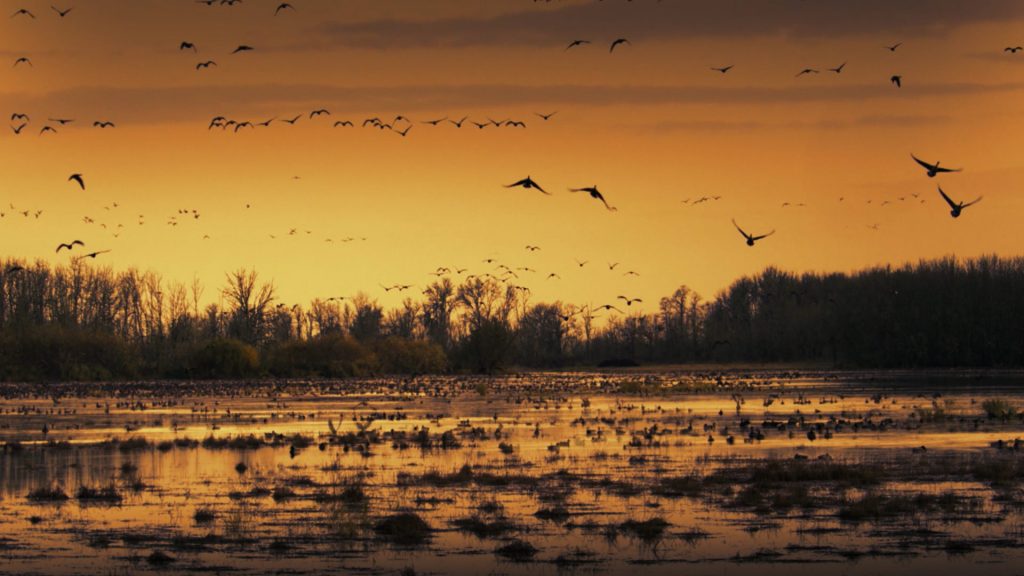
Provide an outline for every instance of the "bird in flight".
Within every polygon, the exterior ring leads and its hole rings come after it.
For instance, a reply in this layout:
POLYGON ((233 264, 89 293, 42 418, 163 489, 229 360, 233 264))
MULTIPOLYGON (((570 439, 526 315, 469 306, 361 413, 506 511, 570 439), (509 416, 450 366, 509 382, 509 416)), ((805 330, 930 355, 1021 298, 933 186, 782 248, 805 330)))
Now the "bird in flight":
POLYGON ((929 178, 933 178, 940 173, 954 172, 958 172, 962 171, 962 168, 958 169, 940 168, 940 162, 937 161, 934 165, 921 160, 912 154, 911 155, 916 162, 927 170, 927 175, 929 178))
POLYGON ((40 135, 41 135, 47 132, 57 133, 56 129, 48 125, 45 125, 40 131, 40 135))
POLYGON ((900 42, 899 42, 891 46, 886 46, 886 47, 890 52, 894 52, 904 43, 900 42))
POLYGON ((94 121, 93 126, 103 129, 104 128, 112 128, 116 127, 114 123, 110 121, 94 121))
POLYGON ((943 199, 947 202, 951 208, 950 214, 954 219, 959 217, 964 209, 981 201, 983 197, 979 197, 973 201, 968 203, 953 201, 939 186, 938 190, 943 199))
POLYGON ((512 184, 505 185, 506 188, 521 187, 528 189, 535 189, 547 195, 551 195, 539 185, 528 175, 526 178, 512 184))
POLYGON ((217 66, 216 62, 212 60, 208 60, 208 61, 201 62, 196 65, 196 70, 207 68, 211 66, 217 66))
POLYGON ((352 121, 344 120, 340 121, 336 121, 333 126, 336 127, 342 126, 347 127, 353 127, 354 125, 352 121))
POLYGON ((534 113, 539 117, 543 119, 541 120, 547 121, 549 120, 559 112, 556 111, 548 114, 538 113, 534 113))
POLYGON ((69 13, 73 10, 73 7, 68 8, 64 10, 60 9, 55 6, 51 5, 51 8, 58 14, 60 18, 64 18, 69 13))
POLYGON ((838 74, 842 72, 845 67, 847 63, 845 62, 839 66, 835 68, 831 68, 828 70, 838 74))
POLYGON ((94 259, 98 256, 107 253, 112 252, 108 248, 107 250, 103 250, 85 254, 77 258, 76 260, 82 260, 80 259, 90 258, 94 259))
POLYGON ((10 118, 11 123, 15 120, 23 120, 27 122, 31 120, 28 115, 23 113, 13 113, 10 118))
POLYGON ((283 10, 289 9, 294 11, 295 10, 294 6, 289 3, 285 2, 278 5, 275 11, 275 16, 283 10))
POLYGON ((55 253, 59 253, 63 249, 72 250, 76 245, 84 247, 86 245, 80 240, 75 240, 69 243, 62 243, 57 246, 55 253))
POLYGON ((625 305, 630 306, 634 303, 643 303, 642 299, 638 298, 634 298, 632 299, 625 296, 619 295, 618 299, 622 300, 627 304, 625 305))
POLYGON ((1016 46, 1014 47, 1006 47, 1003 52, 1006 52, 1015 53, 1019 51, 1024 50, 1024 47, 1020 46, 1016 46))
POLYGON ((585 261, 575 260, 578 266, 579 267, 581 268, 584 267, 587 263, 588 265, 589 261, 585 261))
POLYGON ((566 47, 565 52, 575 47, 583 45, 591 44, 590 40, 574 40, 566 47))
POLYGON ((253 51, 254 49, 253 47, 246 45, 239 45, 238 47, 231 52, 231 54, 236 54, 242 52, 253 51))
POLYGON ((723 67, 720 68, 716 67, 712 67, 711 70, 719 72, 723 74, 724 74, 730 71, 734 66, 735 65, 731 65, 723 67))
POLYGON ((532 245, 528 245, 524 248, 528 251, 532 252, 539 251, 541 248, 538 246, 532 245))
POLYGON ((610 206, 604 197, 599 191, 596 185, 595 186, 575 189, 570 188, 570 192, 577 193, 581 192, 588 193, 593 199, 600 200, 604 204, 607 210, 612 211, 617 211, 617 208, 610 206))
POLYGON ((463 124, 468 118, 468 116, 467 116, 458 121, 450 120, 448 121, 452 124, 457 128, 461 128, 463 124))
POLYGON ((32 67, 34 67, 34 66, 29 58, 25 57, 21 57, 16 60, 15 61, 13 66, 16 67, 20 64, 27 64, 32 67))
POLYGON ((15 126, 11 126, 11 128, 15 135, 20 135, 22 130, 29 124, 25 123, 24 123, 16 127, 15 126))
POLYGON ((331 115, 330 111, 326 109, 319 109, 311 112, 309 116, 310 118, 311 119, 317 116, 324 115, 331 115))
POLYGON ((893 75, 890 79, 891 83, 895 85, 897 88, 901 88, 902 84, 902 76, 900 75, 893 75))
POLYGON ((182 41, 179 46, 179 50, 183 50, 190 49, 194 51, 195 52, 197 52, 197 49, 195 45, 191 42, 186 41, 182 41))
POLYGON ((612 53, 619 45, 626 44, 632 44, 629 40, 625 38, 619 38, 611 43, 609 52, 612 53))
POLYGON ((34 14, 25 8, 21 8, 14 12, 10 17, 13 18, 21 15, 25 15, 31 17, 29 18, 35 19, 34 14))
POLYGON ((86 188, 82 174, 78 173, 75 173, 69 176, 68 181, 72 181, 77 182, 83 191, 86 188))
POLYGON ((732 222, 736 228, 746 240, 746 244, 751 247, 755 246, 755 243, 774 234, 776 232, 773 230, 765 235, 755 236, 747 233, 733 220, 732 222))
POLYGON ((622 311, 614 306, 609 304, 605 304, 605 305, 597 307, 596 310, 613 310, 617 312, 622 313, 622 311))
POLYGON ((818 74, 821 72, 818 70, 809 68, 805 68, 797 74, 796 73, 795 77, 798 77, 809 74, 818 74))

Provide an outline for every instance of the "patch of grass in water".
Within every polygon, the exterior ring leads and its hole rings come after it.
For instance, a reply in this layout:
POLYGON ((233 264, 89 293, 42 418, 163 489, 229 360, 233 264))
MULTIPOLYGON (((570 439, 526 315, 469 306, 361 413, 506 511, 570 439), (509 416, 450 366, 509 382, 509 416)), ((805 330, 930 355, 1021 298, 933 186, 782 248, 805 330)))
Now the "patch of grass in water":
POLYGON ((415 546, 422 545, 430 538, 432 531, 430 525, 414 512, 401 512, 381 519, 374 526, 374 531, 383 539, 392 543, 404 546, 415 546))

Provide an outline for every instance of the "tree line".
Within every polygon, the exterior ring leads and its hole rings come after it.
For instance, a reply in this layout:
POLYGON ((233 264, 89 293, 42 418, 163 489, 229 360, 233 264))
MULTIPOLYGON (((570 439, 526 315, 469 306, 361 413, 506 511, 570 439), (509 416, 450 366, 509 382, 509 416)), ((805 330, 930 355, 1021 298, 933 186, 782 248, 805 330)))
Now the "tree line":
POLYGON ((991 256, 967 260, 947 258, 894 267, 877 267, 850 274, 789 273, 773 267, 739 279, 708 302, 684 285, 659 301, 657 312, 620 314, 562 302, 531 303, 528 290, 491 279, 439 280, 387 311, 367 294, 291 306, 280 301, 274 283, 262 281, 256 272, 243 269, 227 274, 216 303, 205 303, 203 285, 164 281, 156 272, 116 271, 79 262, 63 266, 8 260, 0 270, 0 380, 72 380, 154 378, 334 377, 457 371, 491 373, 515 367, 542 368, 659 363, 812 362, 839 368, 906 367, 1011 367, 1024 365, 1024 259, 991 256))

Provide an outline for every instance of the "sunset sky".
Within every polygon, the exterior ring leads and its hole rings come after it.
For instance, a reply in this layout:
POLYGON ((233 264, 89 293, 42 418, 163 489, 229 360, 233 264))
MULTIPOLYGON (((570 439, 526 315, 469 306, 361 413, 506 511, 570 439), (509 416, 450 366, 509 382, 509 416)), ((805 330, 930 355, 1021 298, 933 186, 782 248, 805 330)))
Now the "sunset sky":
POLYGON ((20 136, 6 128, 0 137, 0 256, 66 262, 69 254, 54 255, 56 244, 80 238, 90 251, 109 249, 96 263, 155 270, 171 281, 203 280, 212 299, 228 270, 254 266, 291 303, 364 291, 390 306, 402 297, 384 293, 379 284, 427 284, 438 265, 493 273, 483 260, 536 269, 516 282, 532 288, 532 300, 603 304, 620 294, 644 298, 648 310, 682 283, 710 298, 735 278, 774 265, 793 271, 840 271, 947 255, 1021 255, 1024 101, 1024 52, 1003 52, 1024 42, 1024 4, 1018 0, 772 0, 603 0, 295 0, 275 17, 278 0, 246 0, 233 6, 209 6, 189 0, 61 0, 73 10, 61 19, 46 0, 3 0, 8 16, 23 7, 35 14, 0 18, 0 113, 31 116, 20 136), (215 115, 253 123, 301 115, 297 123, 234 131, 206 128, 215 115), (389 122, 398 114, 413 121, 408 136, 359 125, 373 115, 389 122), (953 220, 935 185, 957 199, 985 199, 953 220), (929 180, 909 155, 965 170, 929 180), (566 189, 596 184, 618 212, 566 189), (734 217, 748 232, 777 234, 750 249, 730 223, 734 217), (529 175, 554 195, 503 187, 529 175), (528 127, 475 128, 488 119, 525 121, 528 127), (462 128, 422 121, 468 116, 462 128), (179 216, 177 227, 167 224, 179 209, 197 210, 201 217, 179 216), (87 189, 66 180, 71 173, 83 173, 87 189), (696 206, 682 203, 705 196, 723 198, 696 206), (609 43, 621 37, 631 41, 609 54, 609 43), (95 120, 113 121, 116 129, 92 128, 95 120), (353 120, 355 128, 331 128, 337 120, 353 120), (332 115, 309 119, 309 112, 321 107, 332 115), (178 49, 182 41, 194 42, 199 52, 178 49), (218 66, 196 71, 196 63, 209 60, 218 66), (594 42, 566 51, 576 38, 594 42), (47 118, 75 119, 63 127, 47 118), (230 55, 239 44, 255 50, 230 55), (535 114, 558 112, 547 122, 535 114), (822 73, 795 76, 807 67, 822 73), (733 65, 727 75, 710 70, 733 65), (847 62, 841 74, 827 71, 847 62))

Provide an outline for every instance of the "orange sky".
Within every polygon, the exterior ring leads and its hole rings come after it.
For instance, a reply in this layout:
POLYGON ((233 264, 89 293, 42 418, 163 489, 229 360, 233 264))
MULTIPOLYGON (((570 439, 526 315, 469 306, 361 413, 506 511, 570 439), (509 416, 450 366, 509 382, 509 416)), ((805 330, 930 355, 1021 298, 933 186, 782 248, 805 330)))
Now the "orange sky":
POLYGON ((233 7, 164 0, 81 0, 63 20, 42 0, 5 1, 9 13, 24 7, 36 15, 0 19, 0 112, 30 114, 31 122, 20 136, 7 129, 0 138, 4 179, 0 187, 0 256, 65 262, 52 251, 59 242, 81 239, 109 265, 155 270, 174 281, 203 280, 212 296, 228 270, 250 266, 274 281, 288 303, 366 291, 388 306, 398 301, 379 284, 427 284, 436 266, 460 266, 479 274, 494 270, 483 259, 536 269, 517 282, 533 289, 532 300, 603 304, 622 294, 646 299, 648 308, 683 283, 709 298, 735 278, 773 264, 790 270, 843 270, 945 255, 1020 254, 1024 236, 1016 222, 1024 206, 1017 189, 1024 171, 1018 143, 1024 121, 1024 53, 1006 54, 1002 48, 1024 43, 1024 4, 1014 1, 764 2, 453 0, 292 0, 296 10, 274 15, 275 1, 247 0, 233 7), (372 128, 331 128, 332 121, 399 114, 414 121, 407 138, 372 128), (301 114, 299 123, 234 132, 206 129, 214 115, 255 122, 301 114), (955 198, 986 198, 954 222, 935 190, 938 182, 955 198), (965 171, 931 180, 909 159, 911 154, 965 171), (732 227, 732 217, 753 232, 779 231, 752 250, 732 227), (618 213, 566 189, 597 184, 618 213), (524 120, 529 127, 476 129, 471 120, 524 120), (555 195, 501 186, 530 175, 555 195), (420 121, 469 115, 465 127, 430 126, 420 121), (197 209, 202 217, 166 224, 177 209, 197 209), (715 194, 722 200, 689 207, 681 201, 715 194), (86 192, 66 180, 73 171, 85 174, 86 192), (609 55, 608 43, 619 36, 632 41, 609 55), (113 120, 117 129, 92 129, 93 120, 113 120), (309 110, 329 108, 331 117, 309 120, 309 110), (564 50, 573 39, 592 39, 593 45, 564 50), (251 53, 228 55, 240 43, 255 47, 251 53), (183 40, 194 42, 200 52, 178 51, 183 40), (46 120, 60 117, 76 119, 65 128, 46 120), (219 65, 199 72, 194 64, 207 59, 219 65), (22 217, 18 210, 44 210, 40 218, 22 217), (888 84, 892 74, 903 75, 903 89, 888 84), (33 66, 11 66, 21 56, 32 58, 33 66), (808 66, 822 74, 793 77, 808 66), (708 68, 735 65, 725 76, 708 68), (545 123, 535 113, 559 112, 545 123), (847 61, 841 75, 825 71, 847 61), (38 135, 47 123, 60 133, 38 135))

